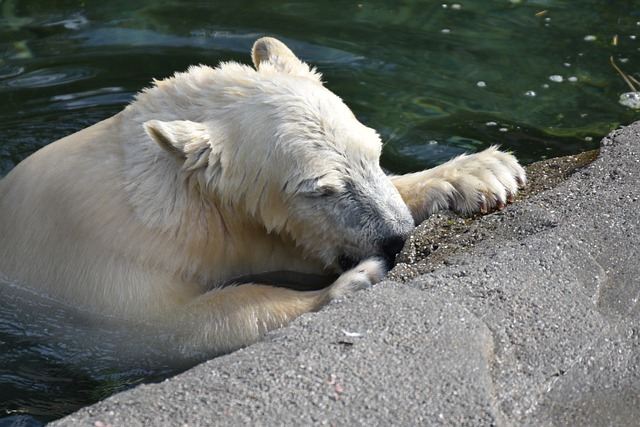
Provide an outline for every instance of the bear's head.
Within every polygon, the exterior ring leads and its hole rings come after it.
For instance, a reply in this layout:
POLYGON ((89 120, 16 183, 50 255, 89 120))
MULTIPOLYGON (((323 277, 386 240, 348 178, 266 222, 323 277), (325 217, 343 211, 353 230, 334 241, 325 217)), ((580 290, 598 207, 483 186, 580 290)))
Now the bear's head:
POLYGON ((269 233, 277 233, 295 241, 305 257, 310 257, 337 271, 344 270, 369 257, 378 256, 392 261, 414 228, 412 216, 399 194, 379 165, 382 144, 376 132, 360 123, 341 99, 323 86, 320 74, 296 57, 283 43, 271 38, 262 38, 254 44, 252 55, 255 69, 235 63, 226 63, 217 68, 197 67, 158 84, 178 98, 185 95, 188 100, 178 101, 182 120, 150 120, 144 124, 146 132, 162 147, 183 163, 182 172, 196 180, 201 192, 212 198, 220 208, 233 212, 245 221, 257 222, 269 233))

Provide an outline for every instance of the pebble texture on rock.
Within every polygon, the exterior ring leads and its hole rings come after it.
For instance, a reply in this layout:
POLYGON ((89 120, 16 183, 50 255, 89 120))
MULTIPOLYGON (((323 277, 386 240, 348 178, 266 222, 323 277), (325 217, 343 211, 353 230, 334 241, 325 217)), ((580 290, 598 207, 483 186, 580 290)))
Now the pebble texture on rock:
POLYGON ((60 426, 243 425, 265 426, 286 425, 391 425, 550 426, 554 425, 607 426, 637 425, 640 419, 640 197, 640 122, 609 134, 602 142, 599 158, 565 179, 496 213, 468 221, 448 215, 436 215, 419 227, 399 259, 399 264, 384 282, 331 304, 321 312, 305 315, 288 327, 270 333, 263 341, 237 352, 207 362, 159 384, 144 385, 111 397, 52 424, 60 426), (428 233, 439 229, 451 231, 444 240, 428 233))

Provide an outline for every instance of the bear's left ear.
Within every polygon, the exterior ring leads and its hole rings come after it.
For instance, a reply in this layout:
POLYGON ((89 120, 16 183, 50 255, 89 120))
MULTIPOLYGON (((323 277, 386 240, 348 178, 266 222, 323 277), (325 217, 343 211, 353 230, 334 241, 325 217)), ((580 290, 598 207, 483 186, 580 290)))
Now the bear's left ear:
POLYGON ((321 82, 321 74, 296 57, 295 55, 285 44, 274 38, 268 37, 264 37, 257 40, 254 44, 252 50, 252 60, 257 71, 265 62, 280 72, 293 75, 308 77, 316 81, 321 82))
POLYGON ((145 130, 150 137, 167 152, 176 158, 185 162, 185 167, 192 169, 206 164, 208 159, 208 154, 211 150, 211 135, 208 128, 203 124, 186 120, 179 120, 167 122, 156 120, 150 120, 143 124, 145 130))

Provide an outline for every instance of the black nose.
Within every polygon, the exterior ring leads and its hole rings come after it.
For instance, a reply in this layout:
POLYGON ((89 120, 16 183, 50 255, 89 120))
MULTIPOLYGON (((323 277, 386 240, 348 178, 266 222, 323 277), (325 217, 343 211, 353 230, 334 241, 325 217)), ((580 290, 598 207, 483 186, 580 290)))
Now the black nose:
POLYGON ((395 259, 395 256, 402 250, 405 242, 405 237, 401 236, 393 236, 386 239, 383 243, 382 248, 385 255, 392 263, 395 259))

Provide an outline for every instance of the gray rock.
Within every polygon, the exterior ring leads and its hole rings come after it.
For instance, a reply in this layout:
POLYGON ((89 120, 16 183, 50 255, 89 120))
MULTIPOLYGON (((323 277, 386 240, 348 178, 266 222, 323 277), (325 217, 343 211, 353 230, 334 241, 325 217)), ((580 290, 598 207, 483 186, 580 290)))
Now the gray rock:
POLYGON ((115 426, 184 425, 460 425, 535 426, 558 425, 604 426, 637 425, 640 415, 640 233, 640 153, 640 122, 614 132, 602 141, 599 158, 566 179, 540 188, 502 211, 472 220, 437 214, 418 228, 386 282, 333 303, 321 312, 305 315, 288 327, 270 333, 263 341, 227 356, 211 360, 159 384, 144 385, 111 397, 52 424, 60 426, 95 426, 97 421, 115 426))

